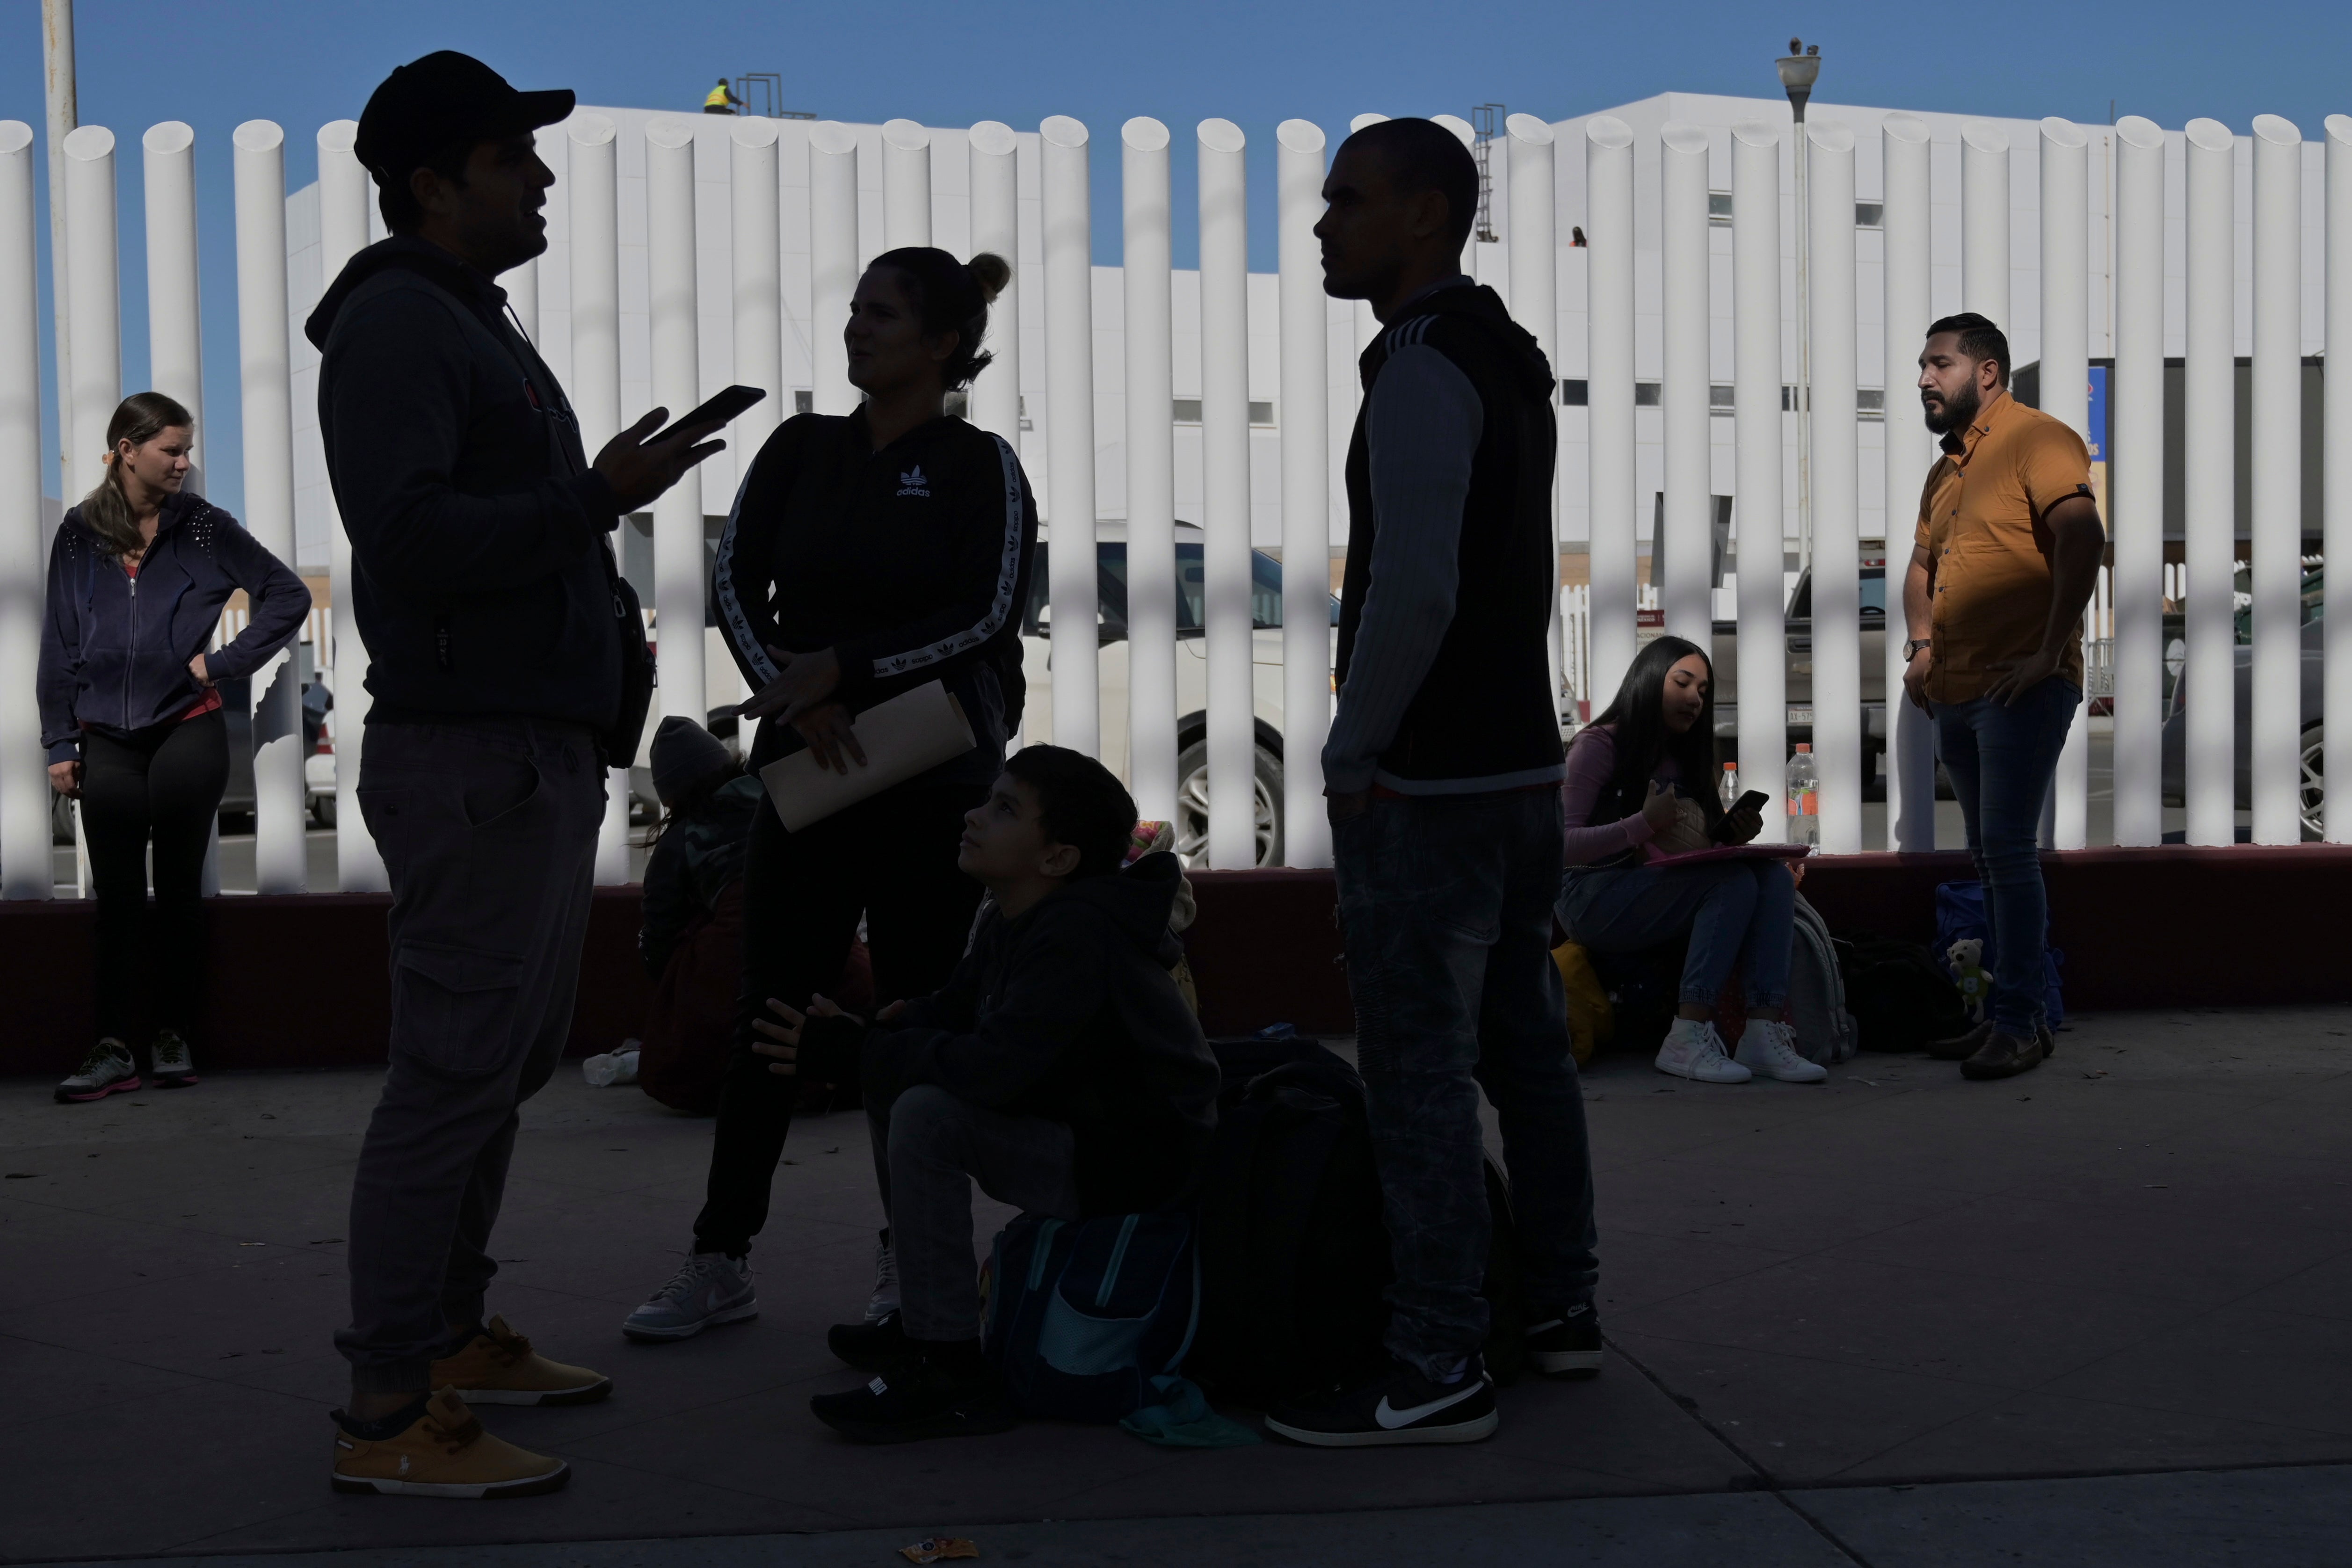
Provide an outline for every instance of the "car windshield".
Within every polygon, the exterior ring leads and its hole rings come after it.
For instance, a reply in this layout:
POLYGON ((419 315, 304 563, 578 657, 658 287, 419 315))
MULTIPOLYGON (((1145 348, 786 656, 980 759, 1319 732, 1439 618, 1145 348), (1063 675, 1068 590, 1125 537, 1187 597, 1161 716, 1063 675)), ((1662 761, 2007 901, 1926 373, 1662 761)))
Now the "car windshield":
MULTIPOLYGON (((1179 542, 1176 546, 1176 630, 1180 637, 1199 636, 1204 628, 1204 549, 1200 542, 1179 542)), ((1107 637, 1125 637, 1128 614, 1128 552, 1124 542, 1097 542, 1099 606, 1107 637)), ((1263 551, 1252 551, 1252 617, 1255 630, 1278 629, 1282 625, 1282 563, 1263 551)), ((1036 635, 1045 617, 1049 594, 1048 544, 1041 542, 1035 549, 1030 600, 1024 627, 1024 635, 1036 635)), ((1330 624, 1338 624, 1339 610, 1338 599, 1329 600, 1330 624)))

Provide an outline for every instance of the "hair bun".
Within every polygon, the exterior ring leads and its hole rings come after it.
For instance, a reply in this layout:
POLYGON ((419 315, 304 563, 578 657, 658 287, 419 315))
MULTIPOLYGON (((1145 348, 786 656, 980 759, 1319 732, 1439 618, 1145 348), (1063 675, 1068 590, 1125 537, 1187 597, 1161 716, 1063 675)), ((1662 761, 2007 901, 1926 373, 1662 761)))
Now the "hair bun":
POLYGON ((974 255, 965 269, 980 289, 984 300, 992 305, 1012 277, 1012 268, 1004 258, 993 253, 982 252, 974 255))

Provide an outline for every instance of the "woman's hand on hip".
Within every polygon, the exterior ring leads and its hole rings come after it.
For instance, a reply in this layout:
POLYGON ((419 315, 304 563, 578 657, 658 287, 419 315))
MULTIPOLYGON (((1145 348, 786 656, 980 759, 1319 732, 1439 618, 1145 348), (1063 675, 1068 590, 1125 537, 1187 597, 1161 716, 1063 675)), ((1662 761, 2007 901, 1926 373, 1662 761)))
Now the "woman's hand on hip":
POLYGON ((53 791, 70 799, 78 797, 80 790, 83 764, 77 759, 48 763, 47 773, 53 791))
POLYGON ((845 704, 828 703, 810 709, 792 722, 823 767, 846 775, 851 760, 862 767, 868 762, 855 734, 852 719, 845 704))
POLYGON ((215 685, 215 680, 208 675, 205 657, 202 652, 190 658, 188 668, 200 686, 209 689, 215 685))

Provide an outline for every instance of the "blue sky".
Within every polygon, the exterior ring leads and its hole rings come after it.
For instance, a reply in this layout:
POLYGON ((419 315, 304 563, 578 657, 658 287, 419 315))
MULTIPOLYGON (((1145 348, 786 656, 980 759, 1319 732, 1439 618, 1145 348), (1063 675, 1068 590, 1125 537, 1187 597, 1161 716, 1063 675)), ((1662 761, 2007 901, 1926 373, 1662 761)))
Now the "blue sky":
MULTIPOLYGON (((184 119, 196 129, 212 495, 235 510, 242 494, 233 365, 236 331, 228 133, 244 119, 272 118, 287 127, 289 186, 312 178, 312 133, 325 121, 354 115, 391 66, 437 47, 458 47, 487 59, 520 87, 571 86, 587 101, 692 110, 717 75, 779 71, 789 107, 861 122, 900 115, 948 126, 992 117, 1025 129, 1054 112, 1077 116, 1096 131, 1096 254, 1117 258, 1117 125, 1136 113, 1159 116, 1174 129, 1181 223, 1193 123, 1211 115, 1234 120, 1252 138, 1254 267, 1271 268, 1272 130, 1283 118, 1307 117, 1339 134, 1356 112, 1461 113, 1489 100, 1552 120, 1664 91, 1776 94, 1771 61, 1793 34, 1822 46, 1822 100, 2002 116, 2144 114, 2170 128, 2208 114, 2242 132, 2255 113, 2282 113, 2315 137, 2328 112, 2352 112, 2352 4, 2279 0, 2221 9, 2173 0, 1982 0, 1971 6, 1705 0, 1594 5, 1536 0, 1465 4, 1092 0, 873 0, 816 6, 722 0, 79 0, 77 20, 80 117, 120 136, 125 386, 143 385, 147 363, 137 136, 156 121, 184 119)), ((38 4, 0 4, 0 117, 44 124, 38 4)), ((1193 237, 1179 229, 1177 262, 1189 266, 1193 237)))

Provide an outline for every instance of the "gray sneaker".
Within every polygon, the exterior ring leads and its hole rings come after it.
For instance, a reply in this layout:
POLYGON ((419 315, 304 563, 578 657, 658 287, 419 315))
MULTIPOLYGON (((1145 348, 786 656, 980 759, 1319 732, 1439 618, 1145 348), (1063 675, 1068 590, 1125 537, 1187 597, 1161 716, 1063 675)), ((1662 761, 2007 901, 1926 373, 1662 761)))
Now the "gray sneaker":
POLYGON ((151 1047, 152 1076, 158 1088, 185 1087, 198 1082, 190 1047, 185 1039, 174 1030, 163 1029, 156 1034, 151 1047))
POLYGON ((691 1253, 669 1282, 629 1316, 622 1330, 631 1339, 648 1342, 678 1340, 693 1336, 707 1327, 750 1319, 757 1315, 756 1290, 748 1259, 735 1260, 721 1253, 691 1253))
POLYGON ((112 1093, 139 1090, 142 1086, 131 1051, 123 1042, 108 1037, 98 1043, 77 1070, 60 1082, 54 1094, 58 1102, 84 1102, 100 1100, 112 1093))
POLYGON ((894 1255, 889 1239, 889 1232, 886 1227, 879 1235, 877 1249, 877 1279, 873 1293, 864 1313, 863 1321, 868 1325, 877 1324, 900 1310, 900 1293, 894 1255))

